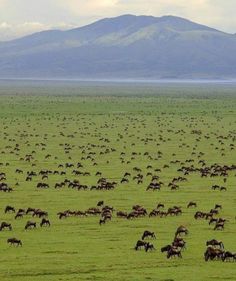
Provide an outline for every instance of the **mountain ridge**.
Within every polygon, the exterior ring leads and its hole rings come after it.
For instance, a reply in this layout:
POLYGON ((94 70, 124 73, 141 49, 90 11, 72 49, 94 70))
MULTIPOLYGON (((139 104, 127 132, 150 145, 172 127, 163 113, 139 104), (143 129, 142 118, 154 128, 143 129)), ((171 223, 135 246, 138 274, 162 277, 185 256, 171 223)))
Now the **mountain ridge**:
POLYGON ((44 77, 69 77, 78 78, 82 77, 89 78, 111 77, 116 78, 130 77, 145 78, 149 76, 155 78, 172 77, 179 78, 184 77, 208 78, 236 77, 236 58, 234 54, 236 47, 236 36, 188 20, 180 17, 170 16, 157 17, 149 16, 122 15, 114 18, 106 18, 85 26, 64 31, 56 30, 43 31, 17 39, 0 43, 0 77, 44 77))

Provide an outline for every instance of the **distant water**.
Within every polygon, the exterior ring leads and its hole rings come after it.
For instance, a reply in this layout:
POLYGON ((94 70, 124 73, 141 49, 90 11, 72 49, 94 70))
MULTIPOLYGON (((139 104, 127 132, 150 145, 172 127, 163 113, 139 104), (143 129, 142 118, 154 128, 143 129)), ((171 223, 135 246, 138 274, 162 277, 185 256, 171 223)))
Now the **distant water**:
POLYGON ((0 78, 0 83, 5 82, 11 82, 32 83, 46 82, 49 83, 56 83, 60 82, 67 83, 116 83, 126 84, 133 83, 156 84, 236 84, 236 78, 234 79, 89 79, 69 78, 0 78))
POLYGON ((236 80, 186 80, 168 79, 156 80, 112 79, 114 80, 98 79, 0 79, 0 95, 7 95, 13 94, 22 95, 68 95, 97 96, 129 96, 133 95, 140 96, 159 96, 157 95, 166 96, 193 96, 198 97, 202 96, 206 97, 215 95, 219 97, 236 96, 236 80))

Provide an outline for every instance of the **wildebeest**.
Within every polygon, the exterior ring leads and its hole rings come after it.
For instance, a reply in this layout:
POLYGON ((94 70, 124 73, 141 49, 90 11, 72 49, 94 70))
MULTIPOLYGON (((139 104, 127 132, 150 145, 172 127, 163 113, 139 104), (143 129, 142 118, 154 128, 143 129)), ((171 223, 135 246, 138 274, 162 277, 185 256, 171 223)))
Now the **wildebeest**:
POLYGON ((22 241, 18 239, 14 238, 9 238, 8 240, 7 238, 7 243, 11 245, 22 246, 22 241))
POLYGON ((167 252, 174 246, 171 245, 167 245, 163 247, 162 246, 161 250, 162 254, 163 252, 167 252))
POLYGON ((10 212, 15 213, 15 208, 11 206, 6 206, 5 209, 6 210, 3 212, 8 213, 10 212))
POLYGON ((40 209, 35 209, 33 212, 32 216, 35 217, 44 218, 42 217, 47 217, 48 215, 48 213, 47 212, 40 209))
POLYGON ((224 226, 225 222, 223 221, 219 221, 221 222, 217 222, 214 228, 214 230, 223 230, 224 228, 224 226))
POLYGON ((51 226, 51 224, 49 220, 44 218, 43 217, 40 223, 40 227, 45 226, 51 226))
POLYGON ((171 258, 172 257, 176 257, 176 256, 180 258, 182 258, 181 250, 178 249, 174 247, 172 247, 168 250, 167 255, 167 259, 171 258))
POLYGON ((208 247, 204 254, 205 261, 217 259, 222 259, 224 252, 224 251, 220 249, 214 248, 211 246, 209 247, 208 247))
POLYGON ((222 261, 232 261, 230 260, 235 261, 236 261, 236 253, 233 253, 229 251, 227 251, 223 253, 222 257, 222 261))
POLYGON ((19 209, 16 215, 15 214, 15 219, 22 218, 24 217, 22 216, 26 213, 24 212, 26 211, 19 209))
POLYGON ((211 246, 215 247, 218 246, 223 250, 224 249, 224 245, 222 241, 219 241, 215 239, 211 239, 213 240, 210 240, 206 242, 206 246, 211 246))
POLYGON ((116 213, 117 217, 123 218, 127 218, 127 212, 119 211, 116 213))
POLYGON ((172 246, 177 248, 181 249, 181 250, 186 248, 186 242, 182 239, 184 238, 175 237, 173 243, 172 241, 172 246))
POLYGON ((97 204, 98 207, 102 206, 103 204, 104 206, 104 201, 99 201, 97 204))
POLYGON ((6 228, 8 228, 11 232, 12 228, 12 225, 10 223, 2 222, 0 226, 0 231, 1 231, 6 228))
POLYGON ((145 231, 144 232, 141 239, 144 240, 146 238, 150 238, 148 237, 156 239, 155 233, 153 232, 151 232, 147 230, 145 231))
POLYGON ((192 201, 190 201, 187 206, 187 208, 194 207, 194 208, 197 207, 197 203, 192 201))
POLYGON ((179 226, 176 231, 175 236, 176 237, 181 234, 183 234, 187 235, 188 233, 188 231, 186 227, 184 226, 179 226))
POLYGON ((32 229, 32 228, 36 228, 36 222, 27 221, 27 222, 25 226, 25 230, 32 229))
POLYGON ((150 249, 150 251, 155 250, 155 249, 154 245, 149 242, 145 245, 145 250, 147 253, 150 249))
POLYGON ((144 250, 145 248, 148 243, 149 242, 138 240, 135 247, 135 250, 140 250, 143 246, 144 250))

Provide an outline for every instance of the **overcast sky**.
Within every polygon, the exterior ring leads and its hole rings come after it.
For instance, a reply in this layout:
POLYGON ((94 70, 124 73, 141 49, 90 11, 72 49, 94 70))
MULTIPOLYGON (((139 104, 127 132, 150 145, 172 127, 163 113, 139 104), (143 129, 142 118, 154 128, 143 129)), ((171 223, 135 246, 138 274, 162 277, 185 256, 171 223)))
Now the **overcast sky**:
POLYGON ((231 33, 236 33, 236 0, 0 0, 0 41, 3 41, 38 31, 55 28, 62 29, 67 29, 84 25, 105 17, 111 17, 124 14, 147 15, 159 16, 168 15, 172 15, 184 17, 196 22, 201 23, 231 33))

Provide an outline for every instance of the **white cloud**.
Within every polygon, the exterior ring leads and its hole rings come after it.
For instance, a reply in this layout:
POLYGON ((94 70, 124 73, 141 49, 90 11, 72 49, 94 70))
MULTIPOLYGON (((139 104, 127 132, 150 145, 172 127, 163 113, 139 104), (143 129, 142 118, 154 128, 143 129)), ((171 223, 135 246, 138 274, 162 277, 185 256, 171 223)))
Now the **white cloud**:
POLYGON ((0 23, 0 29, 7 29, 11 28, 11 25, 5 22, 1 22, 3 23, 0 23))
POLYGON ((61 22, 59 23, 54 26, 49 25, 38 22, 25 22, 21 24, 11 24, 6 22, 2 22, 1 24, 0 22, 0 34, 1 38, 0 41, 4 41, 13 39, 14 38, 23 36, 34 33, 35 32, 39 32, 44 30, 55 29, 65 30, 66 29, 74 28, 76 26, 61 22))
POLYGON ((59 5, 60 5, 65 9, 66 9, 75 14, 81 14, 85 12, 89 12, 88 13, 92 12, 101 13, 101 12, 104 13, 104 10, 117 7, 118 4, 119 6, 119 1, 117 0, 72 0, 68 1, 62 0, 58 0, 59 5))

